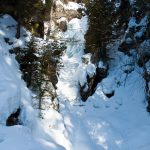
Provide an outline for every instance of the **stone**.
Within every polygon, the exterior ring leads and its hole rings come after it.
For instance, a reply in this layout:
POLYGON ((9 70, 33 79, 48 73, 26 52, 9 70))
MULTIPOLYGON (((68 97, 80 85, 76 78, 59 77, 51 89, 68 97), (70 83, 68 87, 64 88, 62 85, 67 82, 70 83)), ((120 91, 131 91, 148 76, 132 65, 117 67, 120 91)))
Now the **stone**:
POLYGON ((92 54, 90 53, 86 53, 88 54, 83 55, 81 59, 82 59, 82 63, 86 64, 90 63, 91 58, 92 54))
POLYGON ((58 26, 60 29, 60 30, 64 32, 67 31, 67 21, 65 20, 61 21, 60 21, 58 26))
POLYGON ((19 123, 19 119, 18 119, 20 114, 20 110, 21 111, 19 107, 17 110, 17 111, 11 114, 6 121, 6 125, 9 126, 18 125, 19 123))

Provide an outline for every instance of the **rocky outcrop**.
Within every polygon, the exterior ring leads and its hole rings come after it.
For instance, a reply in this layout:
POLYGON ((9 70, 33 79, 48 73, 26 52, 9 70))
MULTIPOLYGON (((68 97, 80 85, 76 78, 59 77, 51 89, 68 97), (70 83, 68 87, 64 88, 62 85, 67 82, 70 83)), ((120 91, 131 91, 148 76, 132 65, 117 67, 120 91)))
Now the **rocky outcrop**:
POLYGON ((87 82, 84 86, 80 86, 80 95, 83 101, 86 101, 88 97, 92 95, 93 93, 93 86, 95 78, 95 76, 90 78, 91 77, 87 76, 87 82))
MULTIPOLYGON (((103 62, 101 60, 96 68, 95 66, 95 70, 93 72, 95 73, 91 74, 88 71, 87 73, 87 77, 86 75, 87 80, 85 84, 83 85, 80 84, 80 94, 83 101, 86 101, 89 96, 93 95, 96 89, 98 83, 107 76, 108 67, 104 65, 103 66, 103 62)), ((91 57, 86 57, 88 56, 90 56, 86 54, 83 58, 82 56, 82 60, 83 64, 85 64, 89 65, 91 60, 90 61, 91 57)), ((92 68, 89 69, 92 70, 92 68)))
POLYGON ((18 125, 19 123, 20 107, 19 109, 18 107, 17 111, 11 114, 6 121, 6 125, 9 126, 18 125))
MULTIPOLYGON (((50 20, 45 22, 45 32, 44 30, 45 35, 55 37, 55 33, 58 33, 60 31, 64 32, 67 31, 67 25, 70 20, 74 18, 76 18, 81 19, 84 14, 85 16, 85 8, 81 6, 77 9, 71 7, 73 6, 71 4, 67 2, 67 3, 64 1, 56 0, 53 5, 53 8, 52 8, 50 20)), ((79 0, 78 2, 80 2, 79 0)))
POLYGON ((59 26, 60 30, 64 32, 67 31, 67 21, 63 21, 59 22, 58 28, 59 26))
MULTIPOLYGON (((98 68, 96 69, 96 73, 93 77, 89 77, 87 74, 87 83, 83 85, 85 86, 80 86, 80 94, 83 101, 86 101, 89 96, 93 95, 96 89, 98 83, 107 76, 107 72, 108 70, 106 69, 98 68)), ((106 93, 106 96, 109 97, 110 95, 114 95, 114 91, 111 93, 106 93)))

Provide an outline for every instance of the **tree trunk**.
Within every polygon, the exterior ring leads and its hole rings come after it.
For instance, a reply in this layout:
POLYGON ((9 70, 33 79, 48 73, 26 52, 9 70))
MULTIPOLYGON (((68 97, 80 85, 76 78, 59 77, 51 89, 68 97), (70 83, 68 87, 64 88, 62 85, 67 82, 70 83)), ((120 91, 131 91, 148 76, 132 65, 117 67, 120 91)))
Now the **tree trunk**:
POLYGON ((44 38, 44 22, 39 22, 39 26, 38 31, 41 38, 44 38))
POLYGON ((19 39, 20 37, 20 31, 21 25, 19 19, 18 22, 16 32, 16 38, 19 39))

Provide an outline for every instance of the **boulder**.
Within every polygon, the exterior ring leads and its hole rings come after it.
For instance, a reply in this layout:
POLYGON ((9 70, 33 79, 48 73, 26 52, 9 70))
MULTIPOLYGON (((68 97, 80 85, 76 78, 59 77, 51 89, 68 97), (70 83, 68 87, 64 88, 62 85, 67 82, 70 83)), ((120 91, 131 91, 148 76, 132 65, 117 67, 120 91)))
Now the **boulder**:
POLYGON ((108 77, 110 78, 106 78, 102 80, 101 84, 101 88, 105 96, 109 98, 113 96, 115 93, 115 89, 114 91, 115 87, 114 82, 114 77, 108 77))
POLYGON ((20 107, 19 109, 18 107, 17 111, 11 114, 6 121, 6 125, 9 126, 18 125, 19 123, 20 107))
MULTIPOLYGON (((86 101, 88 97, 92 95, 93 94, 94 94, 96 88, 98 83, 107 76, 108 67, 104 65, 99 65, 97 68, 93 66, 94 64, 91 66, 89 66, 93 68, 93 69, 92 73, 93 72, 92 76, 90 76, 91 74, 88 75, 88 72, 87 75, 87 81, 82 87, 80 84, 80 94, 83 101, 86 101)), ((91 55, 89 54, 85 54, 83 58, 84 58, 83 61, 84 63, 88 63, 86 62, 90 61, 91 55)), ((107 93, 108 95, 113 93, 107 93)))
POLYGON ((85 64, 86 64, 90 63, 92 54, 90 53, 86 53, 88 54, 83 55, 81 59, 82 59, 82 63, 85 64))
POLYGON ((67 18, 63 17, 62 17, 56 21, 58 22, 57 23, 60 30, 64 32, 67 31, 67 25, 68 23, 67 18))
POLYGON ((63 32, 67 31, 67 22, 65 21, 61 21, 59 25, 59 27, 63 32))
POLYGON ((87 77, 87 83, 84 84, 84 86, 80 86, 80 95, 83 101, 86 101, 88 97, 92 95, 93 93, 93 85, 95 77, 94 75, 91 79, 88 75, 87 77))

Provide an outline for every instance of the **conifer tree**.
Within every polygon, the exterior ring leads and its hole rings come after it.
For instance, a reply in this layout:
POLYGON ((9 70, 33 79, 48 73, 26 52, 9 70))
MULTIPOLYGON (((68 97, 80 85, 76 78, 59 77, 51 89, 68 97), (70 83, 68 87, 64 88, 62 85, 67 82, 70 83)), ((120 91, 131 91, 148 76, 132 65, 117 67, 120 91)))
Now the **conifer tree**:
POLYGON ((94 54, 99 58, 97 59, 104 59, 106 56, 105 44, 108 42, 111 36, 111 32, 114 16, 113 17, 114 10, 113 3, 109 1, 99 0, 93 0, 95 1, 86 2, 88 11, 89 19, 89 28, 86 35, 86 52, 90 52, 94 54))

